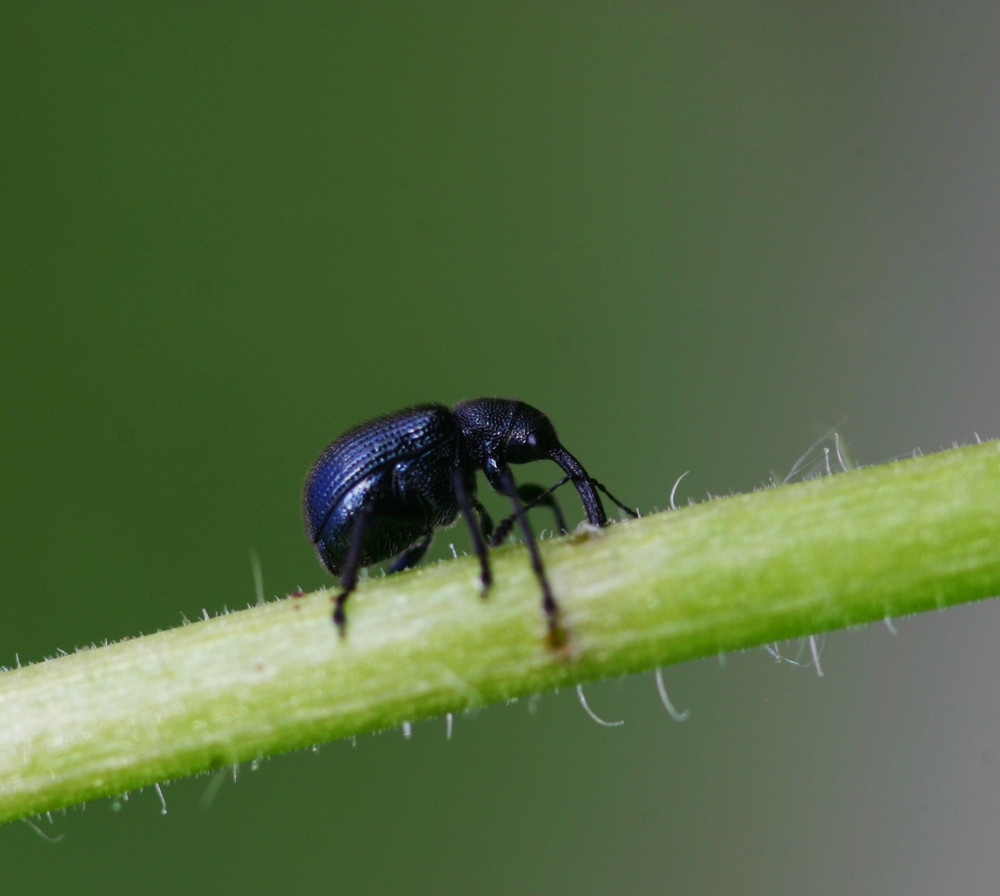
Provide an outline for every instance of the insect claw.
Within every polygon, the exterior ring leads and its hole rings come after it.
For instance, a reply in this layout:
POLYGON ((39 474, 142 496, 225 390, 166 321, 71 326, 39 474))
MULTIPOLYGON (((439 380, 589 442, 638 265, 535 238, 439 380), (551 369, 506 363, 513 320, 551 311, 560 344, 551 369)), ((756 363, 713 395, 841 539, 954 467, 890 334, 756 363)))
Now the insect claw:
POLYGON ((553 649, 560 649, 566 645, 568 641, 568 634, 561 622, 557 613, 555 616, 549 616, 548 620, 547 643, 553 649))
POLYGON ((346 616, 344 608, 344 604, 349 592, 342 592, 336 596, 335 601, 336 601, 332 616, 333 621, 338 630, 339 636, 343 639, 346 633, 346 616))

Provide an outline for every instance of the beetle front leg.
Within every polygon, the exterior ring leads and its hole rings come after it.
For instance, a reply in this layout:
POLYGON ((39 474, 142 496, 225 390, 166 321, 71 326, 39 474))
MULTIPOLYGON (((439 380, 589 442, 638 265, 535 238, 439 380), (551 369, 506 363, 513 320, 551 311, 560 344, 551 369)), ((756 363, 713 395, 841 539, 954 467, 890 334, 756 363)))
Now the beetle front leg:
POLYGON ((545 573, 536 541, 518 492, 513 476, 508 468, 502 466, 498 472, 499 483, 503 492, 509 496, 513 504, 514 514, 521 529, 529 550, 532 566, 543 592, 543 609, 547 619, 550 646, 560 647, 566 643, 566 633, 561 624, 559 607, 555 599, 545 573))

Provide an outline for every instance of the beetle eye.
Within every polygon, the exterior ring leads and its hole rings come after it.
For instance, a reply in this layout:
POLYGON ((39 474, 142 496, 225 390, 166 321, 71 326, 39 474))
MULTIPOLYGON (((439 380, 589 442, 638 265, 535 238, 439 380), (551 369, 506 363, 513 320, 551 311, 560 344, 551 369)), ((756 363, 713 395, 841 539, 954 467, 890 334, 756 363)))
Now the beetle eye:
POLYGON ((527 436, 526 442, 528 447, 532 449, 536 448, 538 444, 538 438, 536 433, 532 432, 527 436))

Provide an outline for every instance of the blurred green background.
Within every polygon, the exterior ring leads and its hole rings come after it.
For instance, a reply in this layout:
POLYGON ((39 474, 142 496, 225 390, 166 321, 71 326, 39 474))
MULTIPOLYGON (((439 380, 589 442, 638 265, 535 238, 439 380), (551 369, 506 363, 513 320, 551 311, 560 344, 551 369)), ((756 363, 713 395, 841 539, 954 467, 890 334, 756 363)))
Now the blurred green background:
MULTIPOLYGON (((323 444, 353 423, 418 401, 516 395, 544 409, 591 472, 644 511, 667 506, 674 479, 688 469, 678 500, 752 489, 786 472, 815 438, 837 425, 861 464, 999 435, 1000 11, 992 4, 216 4, 36 3, 5 10, 0 68, 3 498, 1 665, 11 666, 254 601, 250 551, 259 553, 268 597, 330 584, 305 540, 298 515, 301 478, 323 444)), ((591 707, 626 724, 607 730, 588 720, 571 691, 457 718, 451 741, 441 720, 270 760, 239 772, 165 784, 166 816, 154 789, 40 819, 48 843, 25 823, 0 829, 0 869, 10 892, 362 893, 990 893, 1000 873, 1000 610, 990 603, 828 637, 820 676, 757 651, 666 669, 670 694, 692 717, 679 726, 660 707, 652 674, 588 687, 591 707)), ((436 558, 469 546, 459 528, 437 540, 436 558)))

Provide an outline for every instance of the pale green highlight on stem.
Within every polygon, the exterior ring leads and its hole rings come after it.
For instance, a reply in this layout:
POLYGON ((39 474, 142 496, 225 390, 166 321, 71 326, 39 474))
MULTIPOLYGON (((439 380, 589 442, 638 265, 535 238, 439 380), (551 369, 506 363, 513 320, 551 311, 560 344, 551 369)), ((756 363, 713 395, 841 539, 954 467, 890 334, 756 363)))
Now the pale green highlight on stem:
POLYGON ((0 822, 204 770, 463 708, 735 649, 1000 594, 1000 443, 993 442, 708 503, 543 543, 544 559, 570 635, 566 649, 548 648, 538 589, 522 546, 494 551, 495 585, 487 601, 479 598, 476 558, 467 557, 370 582, 350 598, 347 639, 340 640, 330 620, 330 591, 278 601, 130 641, 97 648, 0 674, 0 822))

